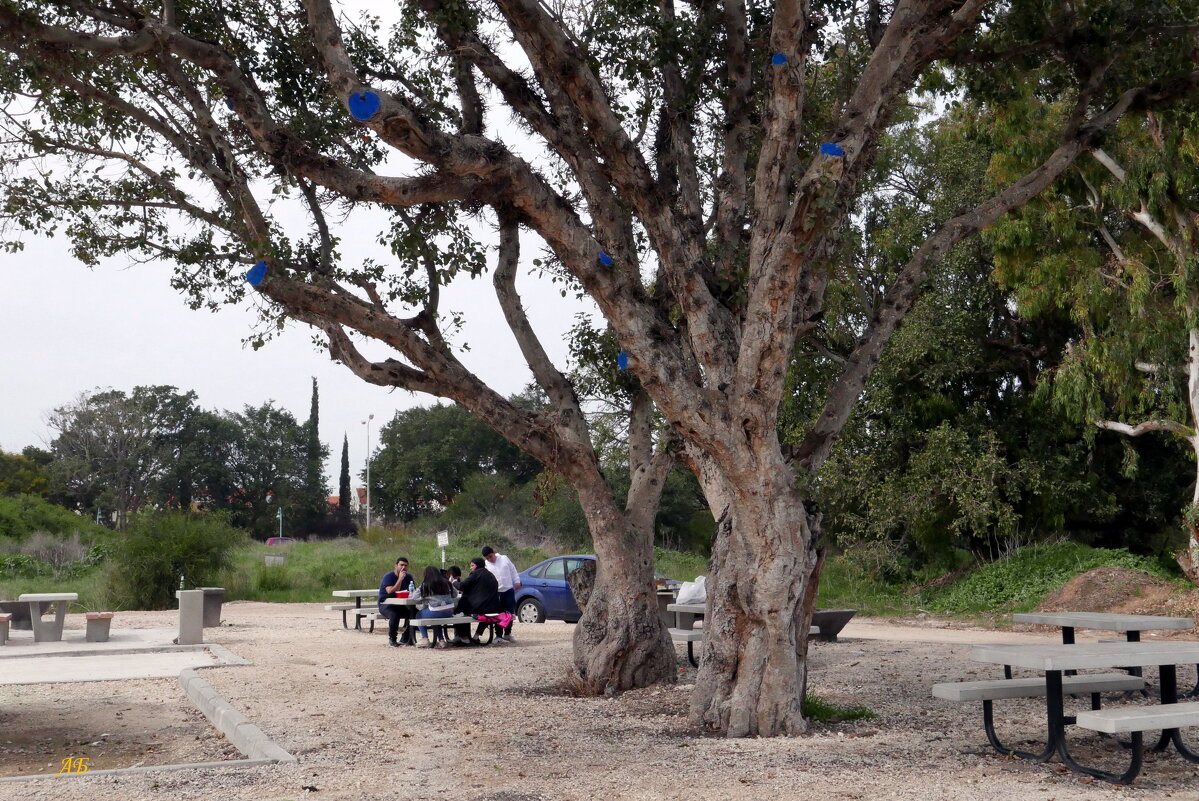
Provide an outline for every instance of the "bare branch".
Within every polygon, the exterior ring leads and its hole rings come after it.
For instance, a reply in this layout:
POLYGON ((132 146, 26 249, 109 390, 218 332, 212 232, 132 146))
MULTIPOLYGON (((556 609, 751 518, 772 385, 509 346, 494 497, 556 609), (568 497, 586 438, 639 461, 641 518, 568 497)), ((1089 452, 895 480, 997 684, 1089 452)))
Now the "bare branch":
POLYGON ((1171 433, 1188 440, 1195 435, 1193 429, 1173 421, 1167 420, 1152 420, 1133 425, 1107 420, 1099 420, 1094 423, 1099 428, 1124 434, 1130 437, 1137 437, 1146 433, 1159 431, 1171 433))

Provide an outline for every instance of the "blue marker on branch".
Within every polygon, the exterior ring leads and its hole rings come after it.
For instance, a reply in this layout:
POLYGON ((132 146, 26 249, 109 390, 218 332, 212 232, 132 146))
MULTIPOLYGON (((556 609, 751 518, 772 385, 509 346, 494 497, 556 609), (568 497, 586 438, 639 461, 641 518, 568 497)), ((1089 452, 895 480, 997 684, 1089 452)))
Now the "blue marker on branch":
POLYGON ((267 263, 263 260, 259 260, 246 274, 245 279, 251 286, 256 287, 260 285, 265 278, 267 271, 267 263))
POLYGON ((369 121, 381 108, 381 97, 373 91, 366 91, 350 94, 348 101, 349 112, 354 119, 361 122, 369 121))

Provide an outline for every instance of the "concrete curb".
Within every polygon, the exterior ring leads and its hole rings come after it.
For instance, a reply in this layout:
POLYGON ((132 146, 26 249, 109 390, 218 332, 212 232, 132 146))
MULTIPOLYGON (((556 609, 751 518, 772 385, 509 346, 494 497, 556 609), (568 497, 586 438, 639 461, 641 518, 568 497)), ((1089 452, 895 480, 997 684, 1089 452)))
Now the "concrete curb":
POLYGON ((273 762, 294 763, 298 760, 275 743, 263 732, 237 711, 204 680, 200 677, 195 668, 187 668, 180 672, 179 680, 184 692, 200 709, 214 726, 220 732, 251 761, 266 760, 273 762))
POLYGON ((19 782, 43 779, 89 778, 107 776, 114 776, 177 770, 219 768, 232 769, 273 765, 279 762, 275 759, 262 758, 198 763, 190 763, 97 770, 93 770, 80 774, 34 774, 23 776, 0 777, 0 783, 19 782))

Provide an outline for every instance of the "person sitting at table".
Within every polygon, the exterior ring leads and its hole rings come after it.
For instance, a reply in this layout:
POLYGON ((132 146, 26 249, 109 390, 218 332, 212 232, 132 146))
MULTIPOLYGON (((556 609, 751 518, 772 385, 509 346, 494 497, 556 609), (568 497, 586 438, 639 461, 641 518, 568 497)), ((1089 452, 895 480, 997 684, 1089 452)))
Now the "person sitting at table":
POLYGON ((457 565, 452 565, 444 571, 452 589, 456 595, 460 593, 462 578, 462 569, 457 565))
MULTIPOLYGON (((474 615, 498 612, 500 607, 497 579, 485 568, 486 562, 482 557, 475 557, 470 564, 470 573, 461 583, 461 593, 456 606, 456 613, 466 615, 474 615)), ((456 637, 453 644, 460 646, 471 644, 480 645, 479 636, 487 624, 479 623, 475 636, 471 639, 469 623, 455 626, 456 637)))
POLYGON ((409 560, 405 557, 401 557, 396 560, 394 569, 385 574, 381 581, 378 596, 378 610, 388 621, 389 646, 396 647, 415 644, 411 641, 411 632, 406 628, 404 641, 397 641, 398 628, 400 620, 410 618, 410 612, 408 607, 393 605, 386 605, 382 603, 389 598, 395 598, 398 591, 411 592, 415 586, 415 578, 408 572, 409 560))
MULTIPOLYGON (((453 613, 454 600, 449 582, 445 579, 440 570, 433 566, 427 566, 424 575, 424 580, 419 589, 419 597, 425 601, 425 608, 418 613, 417 618, 421 620, 450 617, 453 613)), ((420 647, 434 647, 438 645, 445 648, 444 627, 433 626, 433 639, 431 643, 428 638, 428 626, 420 625, 419 632, 421 640, 420 647)))

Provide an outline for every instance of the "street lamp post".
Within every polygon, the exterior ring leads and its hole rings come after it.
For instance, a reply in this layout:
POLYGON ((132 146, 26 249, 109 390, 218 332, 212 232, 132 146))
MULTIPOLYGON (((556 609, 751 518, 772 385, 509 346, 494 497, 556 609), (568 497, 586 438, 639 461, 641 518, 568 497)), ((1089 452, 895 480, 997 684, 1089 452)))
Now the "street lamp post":
POLYGON ((283 511, 281 505, 277 510, 277 517, 279 524, 279 537, 282 538, 283 536, 283 511))
POLYGON ((366 426, 366 467, 365 471, 366 485, 366 529, 369 530, 371 525, 370 496, 371 487, 370 476, 370 421, 373 420, 374 415, 370 414, 367 419, 361 422, 366 426))

